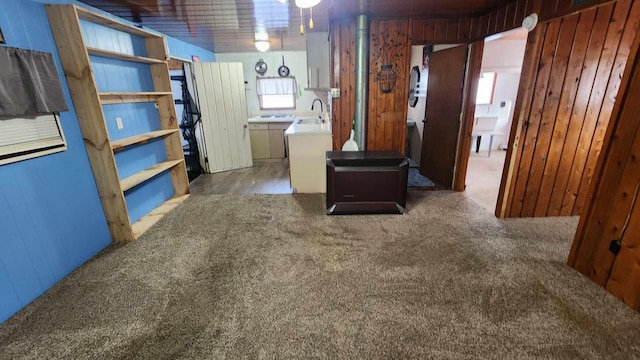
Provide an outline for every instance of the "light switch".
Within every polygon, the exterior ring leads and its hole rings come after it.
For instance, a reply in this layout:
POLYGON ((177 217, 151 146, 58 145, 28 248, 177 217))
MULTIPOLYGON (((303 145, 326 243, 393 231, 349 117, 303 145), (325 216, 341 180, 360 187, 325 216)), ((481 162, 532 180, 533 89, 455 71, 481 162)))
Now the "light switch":
POLYGON ((118 117, 116 119, 116 124, 118 129, 121 130, 124 128, 122 120, 122 118, 118 117))

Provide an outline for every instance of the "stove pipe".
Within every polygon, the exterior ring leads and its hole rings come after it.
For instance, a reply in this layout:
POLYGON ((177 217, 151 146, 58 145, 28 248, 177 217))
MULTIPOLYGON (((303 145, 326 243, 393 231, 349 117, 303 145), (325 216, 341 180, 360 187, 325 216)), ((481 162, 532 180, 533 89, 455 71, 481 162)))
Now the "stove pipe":
POLYGON ((369 53, 369 17, 365 14, 359 14, 356 20, 355 43, 355 87, 354 91, 355 99, 354 125, 354 139, 358 145, 359 150, 366 150, 366 136, 367 114, 367 101, 369 73, 368 65, 369 53))

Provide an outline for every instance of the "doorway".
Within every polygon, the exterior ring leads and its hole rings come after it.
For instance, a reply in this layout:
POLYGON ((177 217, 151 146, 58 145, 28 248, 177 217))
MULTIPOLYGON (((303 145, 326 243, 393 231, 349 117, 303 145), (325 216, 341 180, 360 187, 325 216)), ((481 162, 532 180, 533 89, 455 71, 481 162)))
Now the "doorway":
POLYGON ((446 187, 452 186, 453 182, 457 148, 460 130, 460 120, 463 106, 464 86, 466 80, 466 67, 469 53, 467 45, 460 45, 429 53, 429 80, 427 86, 427 95, 423 134, 422 148, 420 166, 420 173, 440 185, 446 187))
POLYGON ((171 57, 168 62, 171 84, 172 93, 174 100, 174 105, 179 124, 181 139, 189 181, 191 182, 205 172, 200 160, 200 153, 204 148, 204 144, 202 140, 202 126, 198 106, 197 95, 195 92, 191 68, 192 62, 188 60, 174 57, 171 57))
POLYGON ((478 86, 473 123, 471 149, 467 169, 465 194, 477 203, 489 211, 493 212, 496 206, 504 165, 516 98, 518 91, 528 32, 524 29, 520 28, 489 37, 485 41, 481 67, 481 75, 478 86))
POLYGON ((432 179, 438 188, 464 191, 464 180, 468 156, 467 152, 470 147, 471 127, 475 102, 475 97, 484 42, 476 42, 471 44, 435 45, 425 58, 428 70, 428 75, 425 105, 425 111, 421 121, 423 126, 420 156, 420 174, 432 179))

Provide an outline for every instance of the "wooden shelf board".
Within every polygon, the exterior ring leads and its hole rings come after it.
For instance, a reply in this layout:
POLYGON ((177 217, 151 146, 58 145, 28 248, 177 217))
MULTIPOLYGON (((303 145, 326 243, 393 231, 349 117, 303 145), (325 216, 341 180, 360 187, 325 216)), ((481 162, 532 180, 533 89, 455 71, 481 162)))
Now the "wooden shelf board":
POLYGON ((137 36, 145 38, 157 38, 162 37, 161 35, 148 31, 142 29, 132 25, 130 25, 110 17, 95 13, 87 9, 78 6, 74 6, 79 18, 101 25, 121 31, 137 36))
POLYGON ((115 152, 122 150, 126 147, 132 145, 144 143, 152 139, 165 136, 179 131, 179 129, 168 129, 166 130, 159 130, 146 133, 126 138, 120 140, 112 141, 111 144, 112 150, 115 152))
POLYGON ((133 55, 120 53, 102 49, 90 47, 87 47, 87 52, 91 55, 121 60, 136 62, 150 64, 160 64, 165 63, 165 61, 157 59, 133 55))
POLYGON ((102 104, 115 104, 126 103, 149 102, 153 102, 164 96, 168 96, 173 94, 170 92, 103 92, 99 93, 100 99, 102 104))
POLYGON ((170 212, 181 203, 189 197, 189 193, 185 195, 175 196, 169 199, 157 207, 148 214, 143 217, 132 225, 132 229, 135 240, 150 228, 156 223, 164 216, 170 212))
POLYGON ((183 162, 181 158, 180 160, 171 160, 162 162, 155 165, 149 168, 139 172, 120 181, 122 191, 126 191, 144 182, 169 169, 183 162))

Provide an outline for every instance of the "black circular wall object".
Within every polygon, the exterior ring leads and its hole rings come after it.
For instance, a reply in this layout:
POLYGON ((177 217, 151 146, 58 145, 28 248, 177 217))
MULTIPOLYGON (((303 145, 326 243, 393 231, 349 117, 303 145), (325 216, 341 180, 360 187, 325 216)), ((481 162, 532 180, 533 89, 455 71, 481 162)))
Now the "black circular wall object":
POLYGON ((285 65, 284 60, 284 56, 283 54, 282 59, 283 63, 281 64, 283 65, 278 68, 278 73, 280 77, 285 77, 289 76, 290 72, 290 69, 285 65))
POLYGON ((256 63, 255 68, 256 73, 257 73, 262 76, 263 75, 266 73, 268 67, 267 65, 262 58, 256 63))
POLYGON ((410 74, 409 89, 409 106, 414 107, 417 105, 420 82, 420 70, 418 66, 414 66, 411 70, 410 74))

